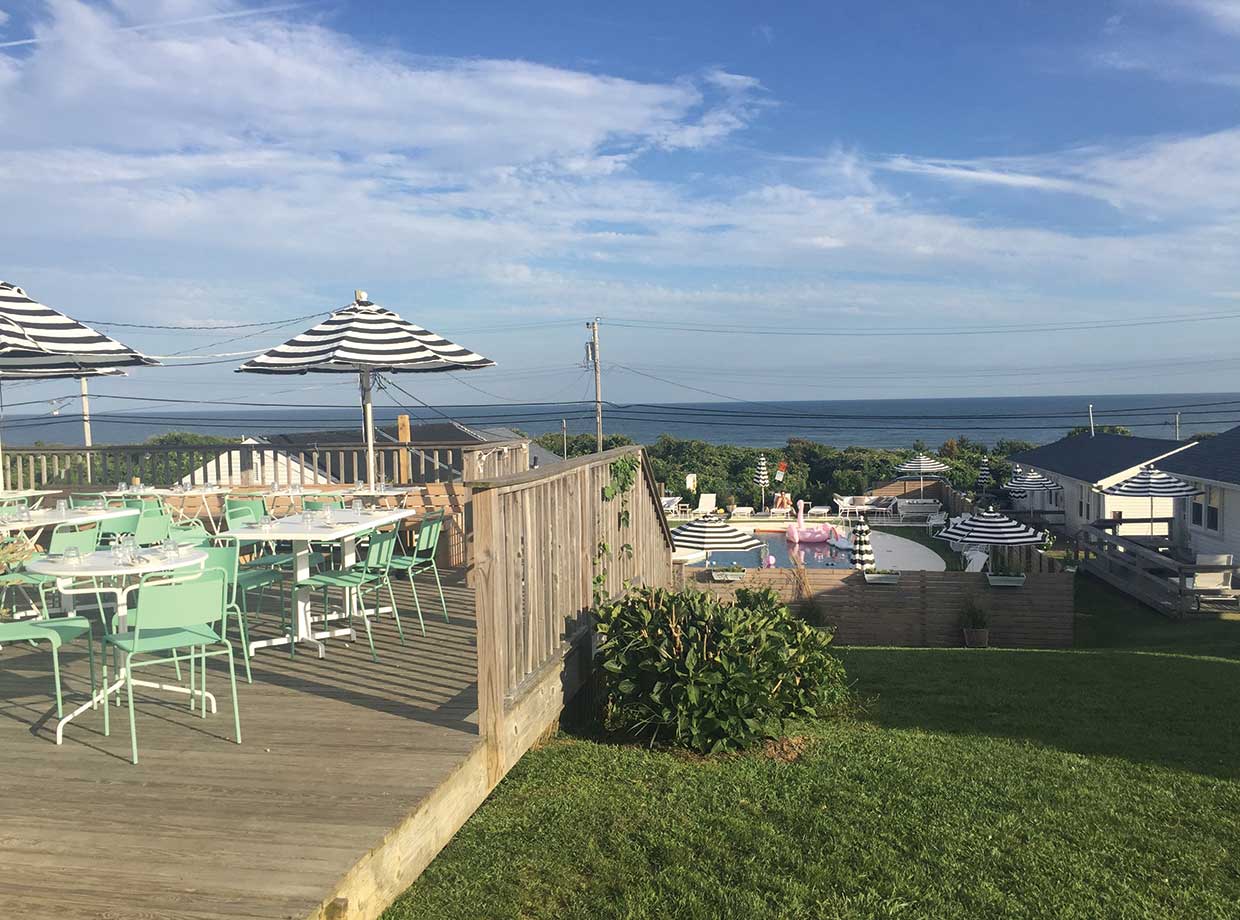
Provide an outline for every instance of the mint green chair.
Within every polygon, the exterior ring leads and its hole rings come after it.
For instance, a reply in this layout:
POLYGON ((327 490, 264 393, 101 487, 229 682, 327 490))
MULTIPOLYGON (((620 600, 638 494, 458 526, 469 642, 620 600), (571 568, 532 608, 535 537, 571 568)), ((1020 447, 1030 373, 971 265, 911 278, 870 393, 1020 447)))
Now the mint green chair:
MULTIPOLYGON (((69 548, 75 548, 83 558, 97 549, 99 535, 98 522, 88 525, 64 524, 56 525, 48 542, 48 555, 63 555, 69 548)), ((56 590, 57 577, 30 572, 23 568, 10 571, 3 576, 4 599, 7 599, 7 588, 17 585, 35 587, 39 590, 42 621, 50 618, 47 600, 48 594, 56 590)), ((95 589, 97 604, 101 617, 103 614, 103 601, 98 589, 97 579, 91 577, 90 582, 95 589)))
POLYGON ((395 555, 391 561, 391 569, 398 573, 403 572, 408 577, 423 635, 426 634, 420 601, 413 576, 429 571, 433 574, 437 589, 445 622, 449 620, 445 597, 435 559, 444 521, 444 512, 440 510, 426 515, 420 523, 415 540, 412 555, 395 555))
MULTIPOLYGON (((237 619, 247 682, 252 683, 250 664, 247 593, 254 590, 263 591, 272 584, 281 586, 279 607, 282 627, 289 633, 292 628, 284 605, 283 575, 274 569, 242 569, 239 564, 239 542, 235 537, 221 536, 214 538, 213 544, 200 547, 209 555, 204 567, 224 571, 228 580, 227 608, 237 619)), ((227 638, 227 624, 220 633, 227 638)))
MULTIPOLYGON (((133 692, 134 669, 175 662, 183 650, 189 651, 191 707, 195 694, 201 697, 202 717, 206 717, 206 658, 217 656, 227 656, 232 699, 236 744, 241 742, 238 697, 232 643, 224 636, 228 586, 226 573, 218 569, 208 569, 187 578, 171 578, 160 574, 144 576, 137 588, 137 605, 129 614, 129 629, 124 632, 108 632, 103 639, 104 645, 124 655, 123 675, 126 687, 133 764, 138 764, 138 749, 133 692), (201 667, 201 686, 195 689, 195 672, 201 667)), ((104 700, 104 734, 110 735, 110 707, 104 700)), ((107 654, 103 658, 103 686, 108 687, 107 654)))
POLYGON ((122 499, 122 503, 123 507, 137 510, 143 513, 163 512, 165 511, 162 500, 157 497, 149 496, 130 496, 122 499))
POLYGON ((76 509, 99 505, 106 508, 108 504, 107 498, 101 493, 79 493, 68 496, 69 506, 76 509))
MULTIPOLYGON (((85 635, 89 660, 91 693, 93 697, 96 689, 96 668, 90 621, 82 617, 59 617, 53 620, 33 620, 0 622, 0 645, 24 641, 35 643, 45 641, 49 643, 51 652, 57 717, 63 719, 63 705, 59 656, 59 650, 64 643, 85 635)), ((0 576, 1 581, 8 576, 0 576)))
POLYGON ((225 514, 236 509, 248 509, 252 514, 254 521, 258 521, 269 512, 266 502, 261 496, 228 496, 225 500, 224 510, 225 514))
POLYGON ((141 514, 140 510, 132 509, 126 515, 103 519, 99 521, 99 544, 110 544, 115 537, 136 533, 141 514))
POLYGON ((329 589, 334 588, 341 590, 344 608, 350 621, 356 612, 363 620, 373 661, 378 662, 369 618, 364 606, 364 593, 368 590, 373 592, 377 609, 382 589, 386 589, 393 611, 401 643, 405 644, 403 629, 390 579, 390 568, 398 533, 394 530, 373 533, 364 558, 361 562, 346 570, 321 572, 297 583, 297 588, 321 589, 325 617, 328 611, 329 589))
POLYGON ((172 525, 169 530, 169 536, 180 545, 201 546, 209 541, 211 537, 202 523, 197 521, 191 521, 184 524, 172 525))
MULTIPOLYGON (((240 564, 242 569, 257 568, 274 568, 290 574, 295 569, 296 559, 294 552, 273 552, 256 556, 240 564)), ((225 511, 225 522, 227 530, 237 530, 258 522, 251 508, 237 507, 225 511)), ((239 538, 241 551, 249 553, 255 546, 271 546, 271 538, 262 538, 257 530, 255 539, 239 538)), ((312 552, 308 555, 310 568, 318 568, 326 558, 323 553, 312 552)))
POLYGON ((334 510, 341 510, 345 508, 345 503, 343 499, 315 499, 305 498, 303 501, 303 509, 307 511, 317 511, 326 508, 331 508, 334 510))
POLYGON ((134 533, 135 539, 139 546, 153 546, 164 542, 170 534, 172 525, 172 517, 162 510, 152 510, 148 509, 140 514, 134 533))

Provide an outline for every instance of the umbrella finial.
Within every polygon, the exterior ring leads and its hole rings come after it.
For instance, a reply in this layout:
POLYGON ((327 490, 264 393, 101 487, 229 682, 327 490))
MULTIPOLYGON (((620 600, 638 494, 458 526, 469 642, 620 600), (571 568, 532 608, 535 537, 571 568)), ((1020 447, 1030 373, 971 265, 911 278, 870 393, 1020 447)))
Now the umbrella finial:
POLYGON ((368 294, 365 290, 355 289, 354 294, 355 303, 369 303, 368 294))

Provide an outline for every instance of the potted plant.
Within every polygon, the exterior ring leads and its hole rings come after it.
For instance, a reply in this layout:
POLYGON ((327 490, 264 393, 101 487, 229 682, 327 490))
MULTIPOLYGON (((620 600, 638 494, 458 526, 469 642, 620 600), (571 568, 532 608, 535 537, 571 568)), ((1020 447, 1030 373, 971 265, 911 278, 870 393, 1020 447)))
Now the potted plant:
POLYGON ((721 566, 711 567, 710 570, 712 580, 718 582, 736 582, 742 580, 746 573, 745 568, 738 563, 733 563, 726 566, 721 566))
POLYGON ((864 572, 864 577, 867 584, 898 584, 901 574, 898 570, 882 569, 878 570, 864 572))
POLYGON ((991 587, 1021 587, 1025 582, 1025 573, 1020 571, 1003 559, 992 553, 988 564, 987 579, 991 587))
POLYGON ((736 497, 733 495, 728 495, 725 500, 725 509, 730 514, 736 509, 736 497))
POLYGON ((965 601, 960 616, 965 648, 988 648, 989 636, 989 612, 972 596, 968 596, 965 601))

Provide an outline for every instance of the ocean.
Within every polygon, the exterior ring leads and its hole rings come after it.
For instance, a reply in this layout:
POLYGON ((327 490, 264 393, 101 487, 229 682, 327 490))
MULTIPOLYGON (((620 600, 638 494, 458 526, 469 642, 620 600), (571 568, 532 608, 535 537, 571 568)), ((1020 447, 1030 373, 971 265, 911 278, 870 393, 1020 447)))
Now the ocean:
MULTIPOLYGON (((1199 393, 1166 395, 1037 396, 931 399, 681 403, 605 405, 604 430, 648 444, 663 435, 746 446, 780 446, 793 436, 837 446, 906 447, 919 439, 932 448, 960 434, 989 445, 1002 438, 1044 443, 1055 440, 1073 426, 1088 425, 1088 406, 1092 402, 1097 425, 1124 425, 1141 436, 1173 438, 1178 410, 1181 436, 1240 425, 1240 393, 1199 393)), ((357 427, 361 411, 274 406, 270 408, 193 411, 176 408, 142 411, 95 410, 91 421, 95 445, 140 443, 153 435, 174 430, 233 437, 357 427)), ((593 433, 593 407, 577 404, 417 407, 414 423, 454 418, 471 425, 513 427, 533 435, 560 431, 562 418, 567 420, 569 433, 593 433)), ((11 446, 43 444, 81 445, 81 422, 72 403, 59 416, 10 414, 3 420, 3 444, 11 446)), ((375 406, 376 420, 390 424, 403 409, 375 406)))

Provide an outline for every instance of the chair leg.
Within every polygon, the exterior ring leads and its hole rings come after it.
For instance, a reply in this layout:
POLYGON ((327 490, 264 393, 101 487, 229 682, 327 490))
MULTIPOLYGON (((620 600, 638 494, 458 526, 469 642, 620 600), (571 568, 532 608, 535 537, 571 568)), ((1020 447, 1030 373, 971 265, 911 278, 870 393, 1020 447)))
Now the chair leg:
POLYGON ((132 654, 126 656, 125 676, 131 738, 132 763, 136 765, 138 761, 138 754, 136 732, 136 725, 133 694, 132 663, 132 654))
POLYGON ((366 632, 371 654, 372 661, 376 663, 379 661, 374 644, 372 630, 370 623, 370 618, 366 615, 362 598, 361 590, 358 589, 353 592, 353 601, 362 619, 366 632))
POLYGON ((408 570, 408 577, 415 602, 415 606, 421 629, 422 635, 426 637, 426 629, 422 611, 420 604, 420 600, 417 592, 412 569, 408 570))
MULTIPOLYGON (((386 588, 392 607, 393 614, 398 630, 399 639, 402 645, 407 645, 392 585, 389 577, 385 576, 383 582, 386 588)), ((376 609, 378 606, 378 599, 379 591, 376 587, 376 609)))
MULTIPOLYGON (((196 692, 197 686, 197 672, 193 654, 193 649, 191 645, 189 659, 190 668, 189 683, 189 703, 191 714, 194 710, 196 692)), ((177 653, 174 649, 173 654, 175 659, 177 653)))
POLYGON ((102 688, 104 693, 103 704, 104 726, 104 736, 110 736, 110 707, 108 703, 109 675, 108 677, 108 657, 106 648, 104 648, 101 657, 102 681, 102 688))
POLYGON ((93 637, 89 629, 86 634, 90 680, 90 692, 92 704, 92 709, 98 708, 95 701, 96 685, 96 665, 93 647, 93 637))
MULTIPOLYGON (((207 665, 206 644, 201 647, 201 688, 200 704, 201 718, 205 719, 207 715, 206 704, 207 706, 207 665)), ((192 660, 192 648, 191 650, 191 662, 192 660)))
POLYGON ((446 606, 446 601, 436 563, 432 560, 430 564, 431 570, 434 576, 442 607, 445 623, 450 622, 448 612, 446 606))
POLYGON ((236 743, 241 744, 241 732, 239 716, 239 705, 235 669, 233 650, 231 644, 225 640, 225 643, 228 647, 228 654, 229 676, 232 696, 234 715, 234 726, 236 743))
POLYGON ((56 706, 58 719, 63 718, 63 708, 59 662, 59 658, 57 644, 53 641, 51 651, 53 666, 53 672, 56 706))
POLYGON ((239 631, 242 644, 242 654, 245 665, 246 677, 247 683, 253 684, 250 663, 247 617, 243 610, 239 609, 236 611, 239 627, 239 631))

